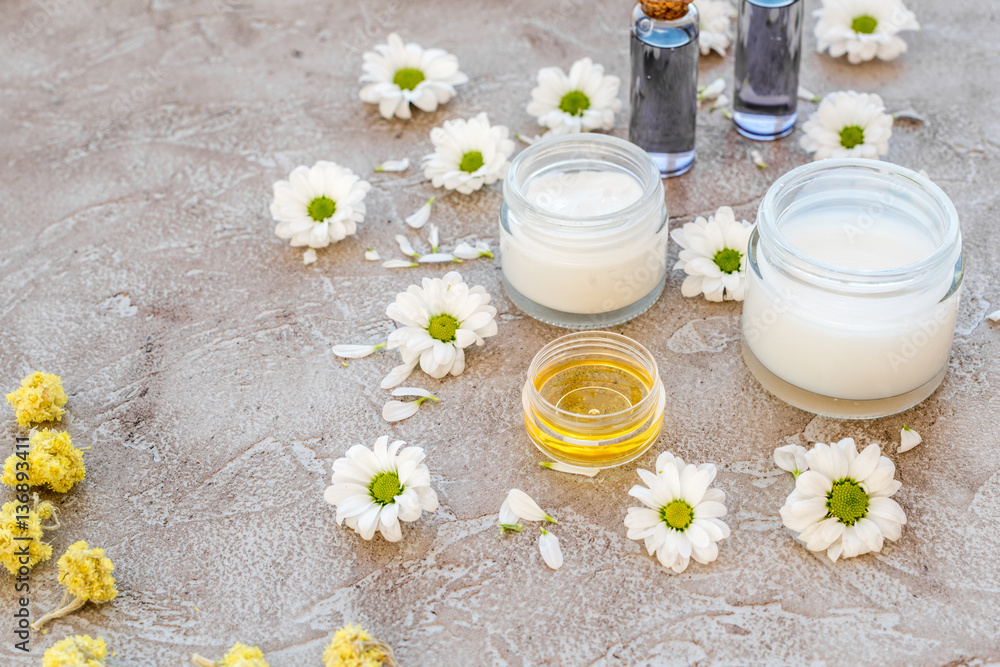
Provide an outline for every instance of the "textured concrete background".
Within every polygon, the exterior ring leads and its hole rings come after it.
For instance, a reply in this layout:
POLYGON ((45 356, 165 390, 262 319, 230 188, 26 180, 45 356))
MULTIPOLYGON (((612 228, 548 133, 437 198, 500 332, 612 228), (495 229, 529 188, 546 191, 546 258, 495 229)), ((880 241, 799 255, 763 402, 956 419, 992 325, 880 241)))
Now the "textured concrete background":
MULTIPOLYGON (((50 534, 57 555, 78 538, 105 547, 116 564, 120 596, 105 607, 88 606, 36 638, 37 653, 69 632, 101 634, 118 653, 114 665, 178 665, 193 651, 218 656, 235 640, 261 645, 273 667, 319 666, 323 643, 342 623, 360 622, 395 647, 403 665, 979 664, 1000 661, 1000 360, 1000 330, 983 316, 999 306, 1000 206, 996 3, 910 1, 925 30, 906 36, 912 51, 896 62, 857 66, 814 54, 809 18, 802 81, 819 94, 844 88, 881 92, 890 110, 916 109, 928 122, 896 126, 889 160, 927 173, 952 196, 962 219, 969 271, 949 376, 934 397, 906 414, 862 424, 817 419, 769 397, 745 371, 737 346, 739 306, 681 298, 677 272, 656 307, 621 330, 653 350, 667 385, 671 425, 640 465, 647 467, 665 447, 693 462, 716 462, 733 532, 715 563, 672 576, 625 537, 626 490, 637 480, 634 463, 587 480, 543 471, 521 423, 519 390, 533 352, 562 332, 523 317, 502 294, 498 261, 470 261, 460 268, 470 282, 487 286, 500 312, 500 334, 470 354, 466 374, 441 381, 412 377, 445 400, 397 426, 382 422, 379 380, 397 361, 387 353, 343 366, 329 351, 332 344, 380 340, 392 328, 383 310, 396 291, 447 267, 391 272, 361 259, 366 246, 394 257, 393 234, 407 231, 401 219, 434 192, 419 173, 372 175, 382 159, 425 155, 432 126, 482 111, 515 130, 534 131, 525 109, 536 69, 588 55, 627 78, 627 4, 566 0, 477 3, 440 0, 352 4, 341 0, 145 0, 5 0, 0 11, 0 202, 0 376, 4 393, 33 368, 62 374, 70 399, 64 425, 87 451, 88 479, 59 502, 65 527, 50 534), (909 524, 884 553, 833 564, 793 543, 777 513, 793 482, 769 461, 775 445, 852 436, 861 442, 896 443, 902 422, 922 432, 925 443, 896 460, 909 524), (369 444, 384 433, 425 447, 442 508, 407 528, 401 544, 362 540, 336 523, 322 497, 331 463, 355 442, 369 444), (357 236, 323 251, 310 268, 273 231, 267 210, 272 182, 319 159, 332 159, 371 177, 367 219, 357 236), (391 32, 456 53, 471 82, 441 111, 391 123, 356 99, 362 51, 391 32), (558 518, 566 565, 556 573, 544 568, 530 532, 500 540, 495 525, 499 504, 513 485, 525 489, 558 518)), ((701 112, 694 172, 666 184, 672 226, 729 203, 750 220, 769 183, 807 158, 793 138, 760 146, 738 137, 721 115, 701 112), (748 156, 760 148, 771 167, 760 172, 748 156)), ((500 191, 495 185, 473 196, 443 196, 434 214, 446 245, 474 237, 495 240, 500 191)), ((57 602, 54 559, 33 571, 35 613, 57 602)), ((12 651, 11 619, 0 616, 0 664, 39 664, 12 651)), ((732 75, 732 56, 703 58, 702 79, 732 75)), ((0 427, 5 450, 19 431, 8 411, 0 427)), ((1 608, 14 608, 13 585, 2 576, 1 608)))

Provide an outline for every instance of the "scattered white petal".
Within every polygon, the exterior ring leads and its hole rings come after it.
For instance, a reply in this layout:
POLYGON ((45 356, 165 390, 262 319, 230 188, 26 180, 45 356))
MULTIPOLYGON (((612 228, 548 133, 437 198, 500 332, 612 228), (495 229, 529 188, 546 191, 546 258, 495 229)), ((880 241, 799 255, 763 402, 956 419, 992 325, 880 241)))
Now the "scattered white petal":
POLYGON ((525 108, 550 135, 572 134, 597 130, 610 130, 614 128, 615 114, 622 110, 622 102, 618 97, 620 81, 617 76, 605 75, 603 66, 586 57, 573 63, 568 74, 557 67, 543 67, 537 74, 537 85, 531 92, 531 101, 525 108))
POLYGON ((461 259, 475 259, 485 257, 494 258, 495 256, 491 251, 487 242, 483 241, 476 241, 475 247, 465 242, 460 243, 453 251, 453 255, 461 259))
POLYGON ((380 255, 376 250, 372 249, 365 250, 365 259, 368 261, 377 261, 381 259, 380 255))
POLYGON ((410 162, 409 158, 404 158, 400 160, 388 160, 373 169, 376 172, 401 172, 406 170, 410 167, 410 162))
POLYGON ((559 569, 563 563, 563 558, 558 538, 551 532, 541 529, 541 533, 538 543, 540 552, 543 559, 547 566, 554 570, 559 569))
POLYGON ((549 462, 547 461, 538 463, 542 467, 561 472, 589 477, 595 477, 601 469, 595 468, 575 466, 559 462, 549 462))
POLYGON ((544 512, 534 500, 524 492, 518 489, 511 489, 508 493, 506 501, 509 505, 510 510, 519 518, 529 521, 545 521, 557 523, 555 519, 544 512))
POLYGON ((403 254, 417 259, 420 255, 415 251, 410 242, 404 235, 395 235, 395 239, 403 254))
POLYGON ((385 268, 390 269, 411 268, 419 266, 418 263, 406 260, 391 259, 384 262, 382 266, 385 268))
POLYGON ((798 98, 805 101, 814 102, 819 102, 822 98, 804 87, 799 86, 797 94, 798 98))
POLYGON ((1000 322, 1000 310, 998 310, 993 312, 986 316, 990 321, 995 322, 1000 322))
POLYGON ((717 109, 725 107, 731 102, 730 98, 725 94, 721 94, 714 102, 710 108, 710 112, 714 111, 717 109))
POLYGON ((714 100, 724 93, 726 86, 724 78, 719 77, 710 84, 698 87, 698 93, 697 98, 699 102, 707 100, 714 100))
POLYGON ((365 357, 380 349, 385 347, 386 343, 381 343, 374 345, 365 345, 355 344, 337 345, 333 346, 332 351, 336 356, 343 358, 355 359, 365 357))
POLYGON ((515 132, 515 138, 519 141, 527 145, 531 145, 535 143, 541 139, 541 135, 536 135, 532 137, 527 137, 519 132, 515 132))
POLYGON ((456 258, 452 253, 433 253, 420 256, 418 260, 419 263, 442 263, 446 262, 461 263, 462 259, 456 258))
POLYGON ((894 120, 904 120, 922 124, 926 122, 925 118, 915 110, 911 109, 907 109, 892 114, 894 120))
POLYGON ((414 387, 398 387, 391 392, 391 396, 415 396, 427 398, 437 401, 441 400, 425 389, 414 387))
POLYGON ((432 207, 436 197, 431 197, 428 201, 419 208, 412 214, 405 219, 406 223, 411 227, 415 229, 420 229, 427 223, 430 217, 432 207))
POLYGON ((394 401, 390 401, 384 405, 382 412, 383 418, 388 422, 394 422, 403 420, 412 416, 418 412, 420 405, 417 401, 404 402, 394 401))
POLYGON ((315 248, 308 248, 303 255, 303 261, 305 265, 309 265, 317 261, 317 254, 315 248))
POLYGON ((389 389, 397 386, 409 378, 413 371, 417 362, 413 361, 414 362, 402 364, 393 368, 387 376, 381 381, 380 386, 383 389, 389 389))
POLYGON ((761 169, 766 169, 768 165, 764 161, 762 153, 760 151, 753 149, 755 150, 751 150, 750 155, 752 160, 757 167, 761 169))
POLYGON ((509 498, 505 498, 505 499, 501 506, 498 519, 501 526, 508 525, 517 525, 519 518, 515 512, 511 509, 510 505, 509 498))
POLYGON ((918 432, 904 425, 900 432, 901 444, 897 451, 899 453, 903 453, 912 449, 922 442, 922 437, 918 432))
POLYGON ((428 240, 432 250, 432 253, 437 253, 440 244, 439 233, 439 229, 436 224, 431 223, 429 226, 428 240))
POLYGON ((363 84, 358 97, 364 102, 378 105, 379 114, 388 119, 394 118, 407 119, 412 117, 411 104, 425 112, 433 112, 442 104, 447 102, 456 94, 455 86, 467 83, 469 78, 458 69, 459 65, 456 57, 440 49, 425 49, 414 43, 404 43, 397 33, 390 33, 386 44, 375 45, 374 51, 364 53, 363 74, 358 81, 363 84))
POLYGON ((798 445, 791 444, 776 448, 773 454, 773 458, 777 467, 793 474, 796 479, 800 474, 808 469, 807 454, 805 447, 798 445))

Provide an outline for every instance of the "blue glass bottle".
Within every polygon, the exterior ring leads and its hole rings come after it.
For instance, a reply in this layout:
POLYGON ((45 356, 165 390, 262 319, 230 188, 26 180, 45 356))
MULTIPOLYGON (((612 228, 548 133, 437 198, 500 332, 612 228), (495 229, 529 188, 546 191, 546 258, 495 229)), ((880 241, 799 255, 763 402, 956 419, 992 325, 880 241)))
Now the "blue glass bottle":
POLYGON ((678 176, 690 170, 695 158, 695 129, 697 109, 697 96, 699 15, 691 0, 667 1, 641 0, 633 11, 631 34, 631 81, 630 90, 631 112, 628 138, 650 154, 664 178, 678 176))
POLYGON ((767 141, 778 139, 792 133, 797 119, 797 102, 798 80, 801 56, 801 39, 804 5, 804 0, 741 0, 740 5, 735 50, 734 124, 739 133, 751 139, 767 141))

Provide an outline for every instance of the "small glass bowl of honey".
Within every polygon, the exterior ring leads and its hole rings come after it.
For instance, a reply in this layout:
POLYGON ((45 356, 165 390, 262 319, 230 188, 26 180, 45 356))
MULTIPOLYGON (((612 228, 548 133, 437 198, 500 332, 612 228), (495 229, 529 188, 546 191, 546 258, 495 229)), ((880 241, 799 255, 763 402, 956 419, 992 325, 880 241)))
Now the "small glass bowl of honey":
POLYGON ((662 429, 666 396, 655 361, 649 351, 637 342, 623 335, 601 331, 587 331, 565 335, 544 346, 533 358, 522 393, 522 402, 528 434, 539 449, 553 460, 577 466, 604 468, 620 465, 639 457, 654 443, 662 429))

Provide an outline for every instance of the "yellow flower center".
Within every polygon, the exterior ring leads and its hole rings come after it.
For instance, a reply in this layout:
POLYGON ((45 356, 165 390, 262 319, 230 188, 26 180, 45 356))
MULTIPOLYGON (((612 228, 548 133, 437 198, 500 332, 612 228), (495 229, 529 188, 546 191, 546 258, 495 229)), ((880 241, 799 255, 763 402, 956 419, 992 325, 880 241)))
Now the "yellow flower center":
POLYGON ((444 343, 449 343, 455 341, 455 333, 460 327, 460 323, 454 316, 447 314, 440 314, 430 318, 427 330, 430 336, 435 339, 444 343))
POLYGON ((836 518, 840 523, 851 526, 868 514, 869 500, 867 493, 857 482, 849 478, 844 478, 833 483, 831 491, 827 495, 828 518, 836 518))
POLYGON ((864 130, 858 126, 854 125, 843 128, 840 133, 841 146, 850 149, 860 144, 864 143, 864 130))
POLYGON ((425 80, 425 76, 422 71, 414 68, 405 68, 397 71, 392 81, 401 89, 408 90, 413 90, 421 82, 425 80))
POLYGON ((559 106, 561 110, 573 116, 581 116, 591 105, 589 98, 582 92, 578 90, 574 90, 565 94, 561 99, 559 106))
POLYGON ((713 260, 722 272, 727 274, 731 274, 739 271, 742 255, 739 251, 729 248, 723 248, 714 255, 713 260))
POLYGON ((878 20, 869 15, 862 15, 853 19, 852 24, 852 28, 856 33, 867 34, 872 34, 875 30, 878 24, 878 20))
POLYGON ((484 164, 484 160, 481 152, 477 151, 470 151, 463 155, 459 165, 459 169, 467 173, 472 173, 481 168, 484 164))
POLYGON ((660 515, 661 519, 668 527, 679 532, 685 531, 691 524, 694 518, 693 508, 684 500, 678 499, 667 504, 660 509, 660 515))
POLYGON ((325 196, 321 196, 312 200, 307 207, 307 213, 315 222, 319 223, 324 221, 332 216, 336 210, 336 203, 332 200, 325 196))
POLYGON ((370 494, 374 501, 384 506, 394 502, 394 498, 402 493, 404 488, 399 481, 398 474, 394 471, 387 471, 378 474, 373 479, 369 487, 370 494))

